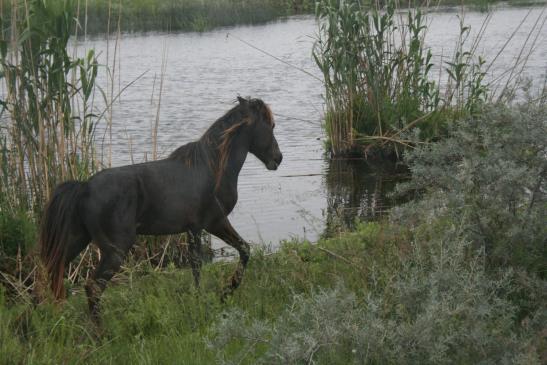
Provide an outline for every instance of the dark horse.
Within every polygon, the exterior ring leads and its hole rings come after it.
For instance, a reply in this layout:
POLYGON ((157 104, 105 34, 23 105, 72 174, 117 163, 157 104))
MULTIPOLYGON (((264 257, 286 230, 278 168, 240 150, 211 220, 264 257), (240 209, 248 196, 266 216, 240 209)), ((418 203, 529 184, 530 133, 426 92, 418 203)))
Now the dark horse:
POLYGON ((40 235, 41 258, 47 270, 55 298, 62 299, 65 295, 63 280, 65 266, 71 261, 92 241, 98 246, 101 252, 101 259, 92 277, 85 285, 92 319, 99 321, 99 299, 108 282, 119 269, 126 255, 136 240, 136 234, 158 235, 188 232, 190 260, 196 286, 199 286, 201 233, 204 229, 237 249, 240 259, 236 270, 223 295, 229 294, 240 285, 250 254, 249 245, 242 239, 229 222, 227 216, 233 209, 237 201, 237 184, 240 171, 249 151, 261 160, 269 170, 276 170, 283 157, 273 133, 274 123, 270 108, 261 99, 246 99, 238 97, 239 103, 213 124, 198 141, 192 142, 178 148, 166 159, 139 164, 106 169, 98 173, 85 182, 69 181, 58 186, 46 208, 42 223, 40 235))

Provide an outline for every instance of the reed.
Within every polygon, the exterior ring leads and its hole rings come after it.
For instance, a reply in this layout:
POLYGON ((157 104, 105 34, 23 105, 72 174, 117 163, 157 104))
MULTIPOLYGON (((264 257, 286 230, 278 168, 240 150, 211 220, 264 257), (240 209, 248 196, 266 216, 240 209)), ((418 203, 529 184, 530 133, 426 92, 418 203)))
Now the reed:
MULTIPOLYGON (((486 72, 490 66, 476 51, 491 17, 486 17, 476 36, 472 38, 462 13, 459 38, 453 49, 452 55, 435 63, 430 49, 425 46, 424 41, 427 30, 426 18, 419 8, 404 10, 398 9, 395 2, 390 2, 383 8, 375 7, 367 8, 354 1, 343 2, 331 0, 318 1, 319 33, 313 54, 316 62, 324 77, 326 108, 325 123, 330 152, 335 156, 350 155, 354 154, 394 159, 399 159, 403 150, 414 145, 406 136, 417 133, 421 142, 437 140, 445 134, 447 126, 451 121, 474 114, 484 103, 513 90, 525 64, 524 56, 508 70, 507 84, 494 94, 492 85, 485 81, 486 72), (440 76, 436 81, 432 70, 440 70, 440 76)), ((529 39, 536 39, 542 26, 533 26, 529 39)), ((528 45, 524 45, 522 54, 527 54, 534 47, 527 47, 535 41, 530 41, 528 45)))
POLYGON ((10 37, 0 40, 3 93, 1 101, 4 117, 1 123, 3 128, 0 144, 3 171, 0 188, 4 209, 37 211, 47 200, 53 187, 63 180, 87 178, 96 168, 93 141, 97 118, 93 111, 95 84, 98 67, 94 52, 90 51, 85 57, 75 58, 68 55, 67 47, 74 17, 73 8, 69 2, 46 2, 35 0, 25 0, 19 8, 12 7, 12 27, 10 37))
POLYGON ((325 0, 318 3, 317 14, 320 20, 320 34, 314 50, 314 58, 325 79, 327 112, 326 127, 333 155, 352 154, 366 140, 371 143, 389 141, 394 131, 400 130, 413 121, 431 114, 439 105, 439 92, 434 81, 429 80, 429 74, 433 65, 431 52, 425 49, 423 43, 426 27, 424 17, 419 9, 406 12, 406 19, 402 19, 402 15, 396 13, 396 9, 393 3, 388 4, 383 13, 377 7, 370 10, 364 9, 354 2, 341 2, 325 0))

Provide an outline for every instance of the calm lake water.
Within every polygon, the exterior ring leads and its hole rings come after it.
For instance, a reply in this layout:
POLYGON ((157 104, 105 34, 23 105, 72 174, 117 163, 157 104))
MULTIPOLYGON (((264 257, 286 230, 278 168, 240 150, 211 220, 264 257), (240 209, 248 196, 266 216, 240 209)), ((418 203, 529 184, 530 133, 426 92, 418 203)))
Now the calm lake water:
MULTIPOLYGON (((159 156, 166 156, 177 147, 200 137, 210 124, 232 107, 237 95, 259 97, 270 105, 276 117, 276 134, 285 159, 276 172, 269 171, 250 154, 240 176, 238 203, 230 218, 234 226, 244 238, 254 243, 278 244, 279 240, 297 237, 315 240, 326 230, 335 231, 338 226, 352 222, 357 214, 362 218, 374 218, 386 210, 385 194, 395 183, 398 177, 365 166, 361 161, 328 161, 324 156, 324 134, 321 127, 323 112, 322 83, 299 69, 320 77, 310 54, 318 28, 313 17, 293 17, 286 20, 260 26, 239 26, 202 33, 127 35, 121 37, 116 55, 114 94, 132 82, 114 105, 113 122, 112 165, 117 166, 150 159, 152 147, 152 128, 157 116, 162 63, 165 63, 159 118, 158 145, 159 156), (254 49, 236 38, 242 39, 295 67, 290 66, 254 49)), ((492 79, 514 62, 537 18, 541 16, 540 23, 546 19, 542 8, 522 9, 509 8, 498 10, 493 14, 478 51, 491 61, 527 14, 524 24, 490 70, 488 77, 492 79)), ((459 22, 457 9, 430 14, 426 43, 432 47, 436 60, 450 56, 459 34, 459 22)), ((529 56, 527 74, 537 80, 545 76, 547 65, 547 33, 544 29, 536 43, 537 49, 529 56)), ((112 65, 114 56, 114 40, 94 39, 79 43, 79 52, 93 47, 100 55, 100 63, 112 65)), ((468 12, 464 19, 474 32, 479 30, 487 14, 468 12)), ((107 80, 104 68, 99 77, 99 84, 106 89, 107 80)))

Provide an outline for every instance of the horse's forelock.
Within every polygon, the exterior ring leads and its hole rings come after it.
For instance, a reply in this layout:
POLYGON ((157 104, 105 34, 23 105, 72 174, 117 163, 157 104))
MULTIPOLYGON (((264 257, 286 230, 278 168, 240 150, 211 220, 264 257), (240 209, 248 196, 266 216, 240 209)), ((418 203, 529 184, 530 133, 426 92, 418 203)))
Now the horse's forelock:
POLYGON ((273 125, 274 121, 274 119, 273 114, 269 105, 265 104, 264 105, 266 109, 266 113, 268 121, 270 125, 273 125))
POLYGON ((274 121, 273 113, 272 113, 271 109, 268 104, 267 104, 262 100, 257 98, 255 99, 248 99, 249 104, 247 105, 251 105, 255 107, 259 112, 260 113, 264 113, 266 121, 269 125, 273 125, 274 121))

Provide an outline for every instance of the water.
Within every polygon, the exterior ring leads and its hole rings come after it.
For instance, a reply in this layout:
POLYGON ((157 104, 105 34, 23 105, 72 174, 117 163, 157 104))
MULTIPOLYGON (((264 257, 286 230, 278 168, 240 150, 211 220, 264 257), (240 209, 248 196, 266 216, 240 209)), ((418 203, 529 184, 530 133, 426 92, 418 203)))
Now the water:
MULTIPOLYGON (((232 107, 237 95, 260 97, 270 105, 276 117, 276 135, 285 157, 278 171, 270 172, 251 154, 240 175, 238 204, 229 219, 242 236, 252 242, 276 245, 280 240, 295 237, 315 240, 326 231, 331 233, 355 220, 355 216, 373 220, 388 207, 384 194, 397 182, 397 175, 362 166, 362 162, 348 161, 330 162, 324 158, 324 134, 321 127, 323 111, 323 87, 321 82, 297 69, 302 69, 321 78, 310 55, 317 28, 314 17, 294 17, 287 20, 260 26, 240 26, 203 33, 128 35, 121 38, 116 56, 120 63, 115 68, 114 94, 130 82, 135 83, 125 90, 114 107, 112 157, 114 166, 143 161, 152 154, 152 126, 156 118, 162 61, 166 63, 159 116, 158 147, 160 156, 165 156, 178 146, 198 138, 211 123, 232 107), (294 66, 290 66, 258 51, 240 41, 236 36, 294 66)), ((530 9, 502 9, 494 13, 479 51, 491 60, 526 14, 531 11, 529 19, 491 69, 488 78, 494 78, 500 70, 507 68, 517 56, 541 8, 530 9)), ((432 15, 426 42, 432 46, 435 57, 447 56, 459 35, 457 12, 443 12, 432 15)), ((529 58, 528 75, 539 78, 546 74, 547 38, 544 31, 538 41, 538 48, 529 58)), ((93 47, 101 54, 100 63, 106 63, 107 42, 101 38, 80 43, 80 51, 93 47)), ((486 15, 481 13, 467 13, 465 20, 476 32, 486 15)), ((114 42, 111 38, 108 63, 112 65, 114 42)), ((100 76, 99 85, 106 85, 104 70, 100 76)))

